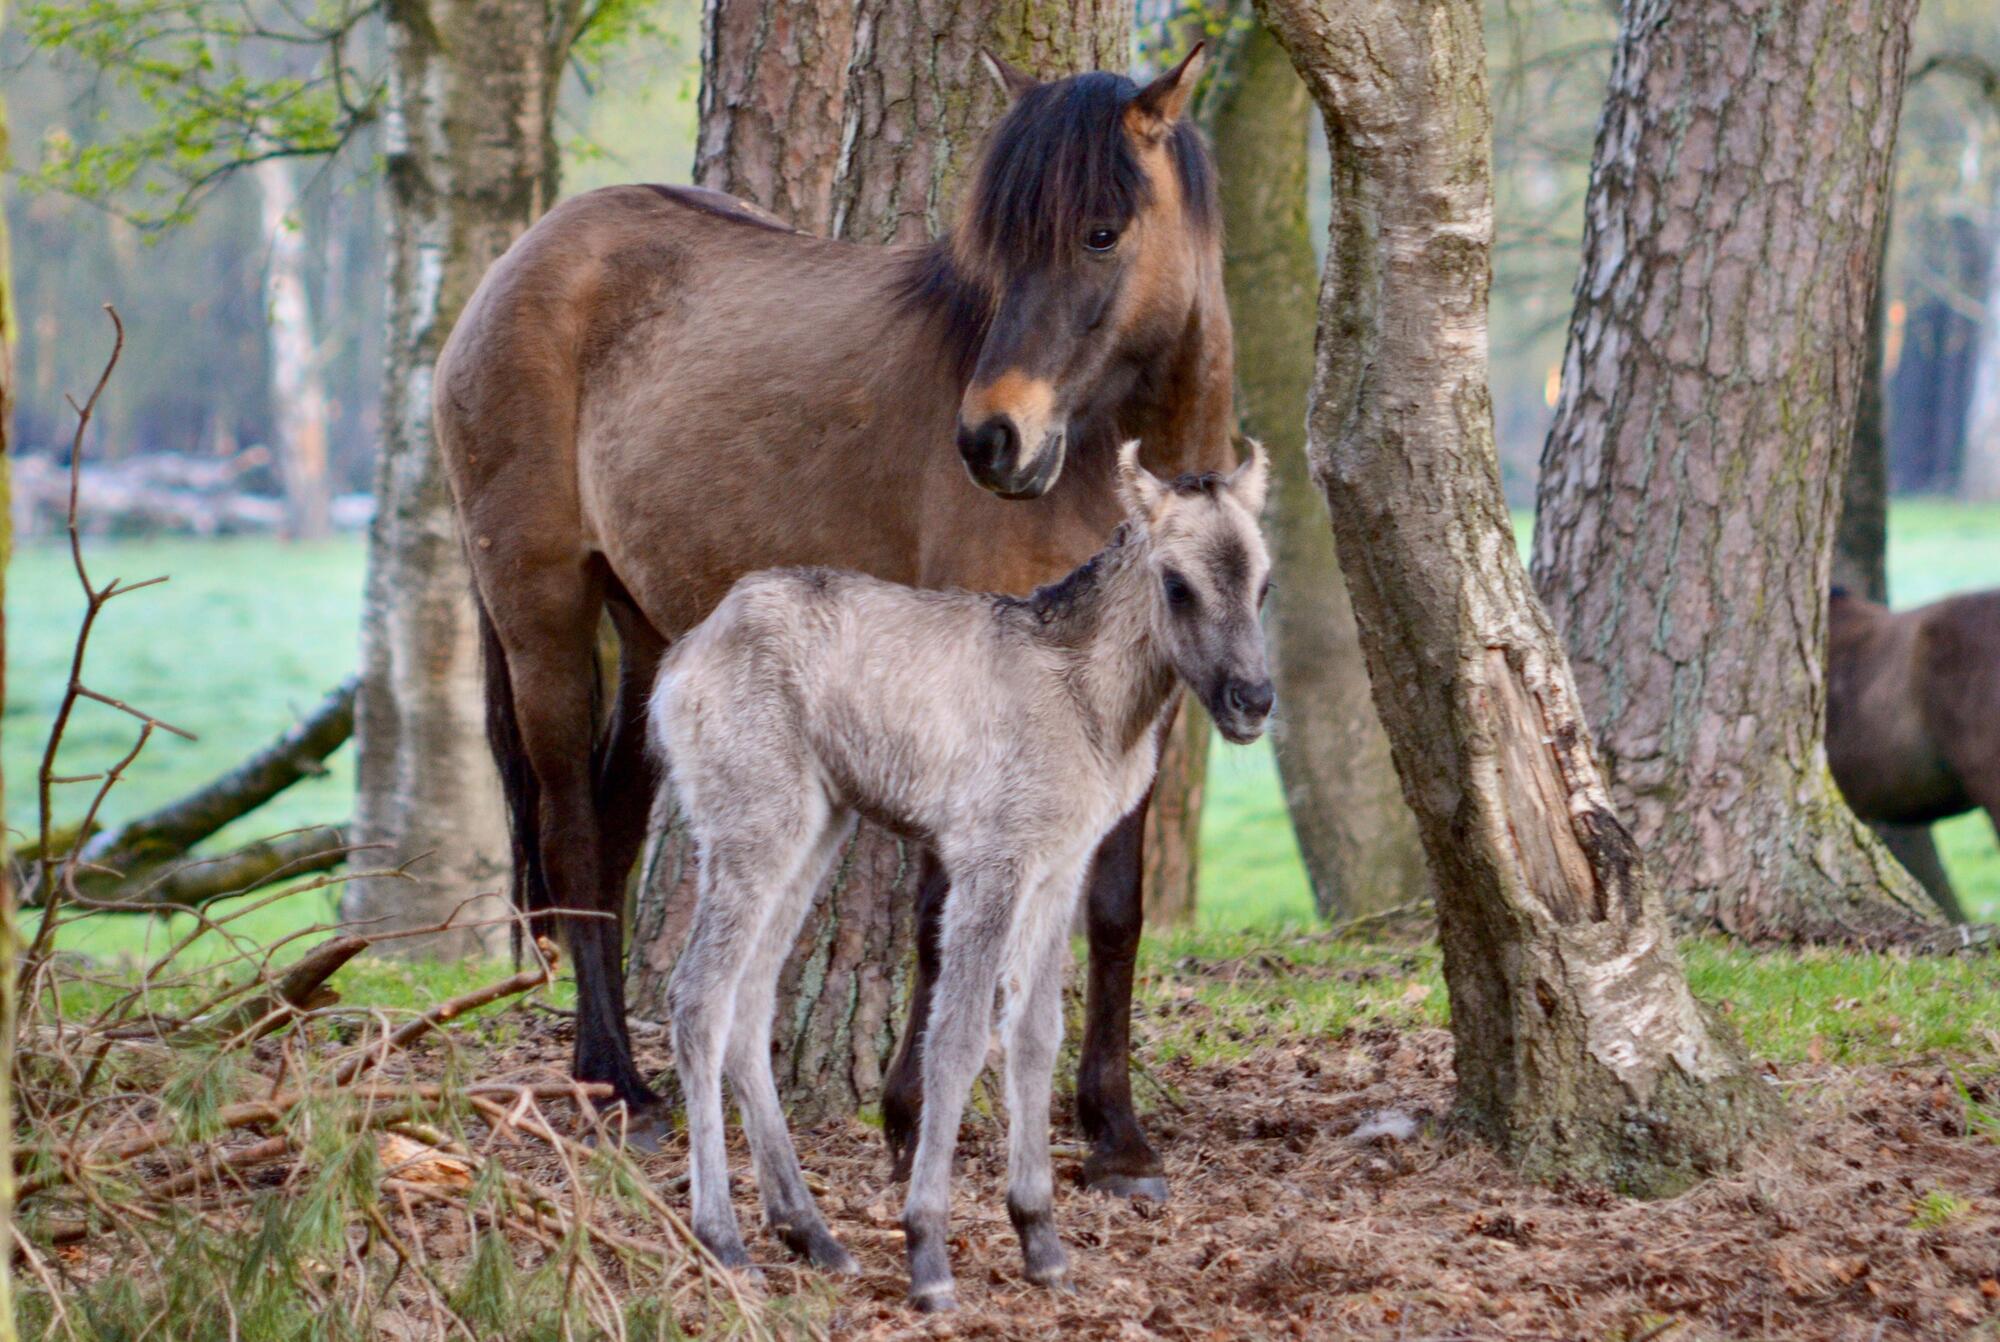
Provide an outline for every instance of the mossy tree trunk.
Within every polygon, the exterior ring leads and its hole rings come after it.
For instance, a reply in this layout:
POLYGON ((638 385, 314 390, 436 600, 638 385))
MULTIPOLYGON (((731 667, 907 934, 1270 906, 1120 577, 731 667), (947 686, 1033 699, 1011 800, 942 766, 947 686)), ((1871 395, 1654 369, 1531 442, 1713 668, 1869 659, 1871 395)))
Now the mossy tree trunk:
POLYGON ((421 857, 408 879, 357 881, 344 886, 342 915, 384 929, 420 927, 454 917, 464 931, 392 943, 402 953, 462 954, 507 945, 505 885, 510 849, 496 770, 486 743, 478 643, 460 537, 431 429, 431 377, 445 338, 484 272, 552 201, 558 153, 551 120, 560 75, 585 13, 579 0, 392 0, 385 11, 390 59, 385 134, 389 238, 389 301, 382 441, 364 591, 361 679, 356 714, 358 792, 353 841, 377 847, 370 866, 386 868, 421 857))
POLYGON ((1323 500, 1307 464, 1305 414, 1312 374, 1315 262, 1306 214, 1310 95, 1277 40, 1261 24, 1247 35, 1222 72, 1212 123, 1228 245, 1224 270, 1236 336, 1238 382, 1245 429, 1272 451, 1275 485, 1267 523, 1274 556, 1274 585, 1265 618, 1280 706, 1272 734, 1288 810, 1318 911, 1327 918, 1351 918, 1419 900, 1430 890, 1422 847, 1396 777, 1386 736, 1374 708, 1357 626, 1323 500))
POLYGON ((1557 415, 1543 458, 1533 566, 1540 591, 1567 642, 1616 799, 1678 917, 1752 938, 1894 939, 1931 929, 1931 902, 1850 811, 1832 781, 1824 755, 1826 604, 1835 520, 1866 363, 1865 335, 1888 199, 1913 0, 1635 1, 1626 7, 1586 203, 1584 251, 1557 415))
MULTIPOLYGON (((701 184, 740 196, 809 231, 866 242, 919 242, 948 228, 958 186, 985 133, 1005 109, 1004 97, 978 57, 982 45, 1034 75, 1054 77, 1086 68, 1124 67, 1130 24, 1123 7, 1097 0, 1074 6, 1049 0, 864 0, 859 4, 780 4, 773 0, 714 0, 706 9, 698 161, 701 184)), ((848 1113, 877 1100, 896 1037, 914 952, 917 852, 885 831, 863 824, 816 903, 781 979, 773 1046, 779 1084, 795 1114, 805 1118, 848 1113)), ((676 826, 657 825, 640 880, 628 990, 634 1012, 665 1019, 667 984, 691 913, 694 869, 686 837, 676 826)))
POLYGON ((1665 1193, 1732 1163, 1779 1115, 1779 1104, 1727 1027, 1692 998, 1643 859, 1612 808, 1559 640, 1527 582, 1501 493, 1486 364, 1492 214, 1490 136, 1481 6, 1474 0, 1263 0, 1259 11, 1289 52, 1327 119, 1334 197, 1307 433, 1314 470, 1327 498, 1382 722, 1434 874, 1455 1045, 1459 1115, 1533 1175, 1597 1179, 1636 1193, 1665 1193))

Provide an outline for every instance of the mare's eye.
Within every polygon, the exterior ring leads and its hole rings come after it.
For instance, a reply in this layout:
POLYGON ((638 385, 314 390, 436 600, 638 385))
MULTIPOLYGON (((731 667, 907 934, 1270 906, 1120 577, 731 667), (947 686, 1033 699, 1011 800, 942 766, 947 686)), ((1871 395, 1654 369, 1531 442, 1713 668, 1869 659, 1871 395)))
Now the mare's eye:
POLYGON ((1118 231, 1111 228, 1094 228, 1086 234, 1084 242, 1087 249, 1097 253, 1106 253, 1115 248, 1119 238, 1118 231))
POLYGON ((1195 600, 1194 591, 1182 576, 1176 572, 1169 571, 1163 575, 1162 581, 1164 593, 1170 607, 1176 610, 1185 610, 1192 606, 1195 600))
POLYGON ((1266 602, 1273 588, 1272 582, 1267 578, 1261 586, 1256 604, 1261 608, 1266 602))

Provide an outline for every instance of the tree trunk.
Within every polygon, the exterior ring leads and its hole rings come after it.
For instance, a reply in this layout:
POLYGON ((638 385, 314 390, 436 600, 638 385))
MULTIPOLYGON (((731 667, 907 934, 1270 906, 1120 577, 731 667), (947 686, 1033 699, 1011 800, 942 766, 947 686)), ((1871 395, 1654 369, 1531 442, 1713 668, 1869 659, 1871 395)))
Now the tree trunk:
POLYGON ((1420 900, 1430 889, 1421 844, 1395 775, 1389 745, 1374 708, 1356 624, 1321 494, 1311 477, 1306 454, 1305 408, 1312 375, 1314 258, 1308 226, 1306 181, 1311 98, 1276 39, 1262 26, 1253 29, 1218 78, 1225 78, 1212 121, 1228 248, 1224 269, 1239 353, 1237 365, 1245 429, 1269 447, 1274 464, 1274 496, 1268 517, 1275 580, 1265 616, 1279 707, 1272 737, 1294 831, 1318 911, 1327 918, 1349 918, 1420 900))
POLYGON ((357 881, 344 887, 343 915, 391 930, 453 920, 484 925, 430 938, 390 943, 406 953, 463 954, 507 945, 505 884, 510 852, 497 775, 484 737, 480 663, 468 575, 446 483, 431 433, 431 378, 442 343, 484 271, 535 219, 551 198, 556 147, 550 126, 556 83, 575 25, 536 0, 395 0, 386 11, 391 64, 385 139, 389 213, 389 303, 382 443, 364 597, 361 683, 356 715, 359 784, 354 841, 379 847, 369 866, 411 862, 410 879, 357 881))
MULTIPOLYGON (((1074 8, 1048 0, 925 0, 909 3, 863 0, 847 14, 832 0, 785 6, 773 0, 710 0, 704 14, 704 74, 697 158, 701 184, 743 197, 810 231, 864 242, 920 241, 946 229, 957 185, 985 132, 1005 108, 1000 91, 978 57, 981 46, 1044 78, 1100 65, 1123 68, 1129 30, 1124 8, 1097 0, 1074 8)), ((814 906, 783 973, 772 1051, 780 1087, 799 1120, 851 1112, 876 1100, 892 1052, 914 952, 915 849, 864 823, 814 906)), ((657 822, 639 883, 627 996, 635 1013, 665 1019, 667 984, 691 913, 694 873, 687 838, 678 825, 657 822)))
POLYGON ((2000 195, 1996 195, 1988 226, 1988 263, 1977 349, 1973 356, 1972 393, 1967 415, 1961 474, 1961 496, 1978 501, 2000 501, 2000 195))
POLYGON ((263 235, 268 251, 265 285, 271 411, 280 471, 286 494, 289 538, 304 541, 324 540, 331 534, 327 450, 328 404, 320 352, 316 340, 305 280, 305 248, 296 187, 291 160, 273 157, 256 164, 253 174, 259 191, 263 235))
MULTIPOLYGON (((14 1198, 13 1151, 13 1079, 18 1018, 17 966, 21 952, 9 846, 10 830, 0 824, 0 1241, 12 1243, 14 1198)), ((9 237, 3 199, 0 199, 0 719, 4 719, 6 706, 6 657, 5 576, 12 554, 12 513, 9 487, 11 415, 14 393, 15 322, 9 237)), ((17 1336, 10 1252, 0 1260, 0 1342, 13 1342, 17 1336)), ((10 162, 5 97, 0 94, 0 163, 10 162)), ((4 31, 7 2, 0 0, 0 31, 4 31)), ((0 814, 4 814, 4 778, 0 778, 0 814)))
POLYGON ((1521 567, 1500 485, 1486 364, 1492 214, 1490 136, 1481 7, 1475 0, 1264 0, 1262 9, 1325 113, 1333 177, 1333 208, 1307 432, 1314 470, 1327 498, 1383 725, 1437 883, 1437 899, 1455 1043, 1459 1115, 1533 1175, 1595 1179, 1635 1193, 1664 1194, 1735 1161, 1780 1109, 1728 1028, 1692 998, 1643 859, 1611 807, 1559 641, 1521 567))
MULTIPOLYGON (((1832 565, 1832 582, 1873 602, 1889 603, 1886 561, 1888 484, 1885 412, 1886 264, 1889 223, 1885 221, 1876 250, 1876 284, 1864 340, 1864 363, 1851 448, 1843 479, 1832 565)), ((1964 913, 1939 856, 1930 826, 1873 824, 1869 826, 1896 860, 1915 878, 1948 921, 1964 922, 1964 913)))
POLYGON ((1191 926, 1196 918, 1199 875, 1199 831, 1212 736, 1212 721, 1198 700, 1185 694, 1162 746, 1153 793, 1142 831, 1142 906, 1147 926, 1191 926))
POLYGON ((1838 492, 1852 439, 1914 0, 1811 0, 1776 11, 1731 0, 1635 0, 1628 5, 1595 156, 1561 401, 1542 462, 1534 563, 1538 586, 1567 642, 1617 801, 1678 916, 1752 938, 1878 940, 1930 929, 1929 900, 1848 809, 1832 781, 1824 754, 1826 599, 1838 492))

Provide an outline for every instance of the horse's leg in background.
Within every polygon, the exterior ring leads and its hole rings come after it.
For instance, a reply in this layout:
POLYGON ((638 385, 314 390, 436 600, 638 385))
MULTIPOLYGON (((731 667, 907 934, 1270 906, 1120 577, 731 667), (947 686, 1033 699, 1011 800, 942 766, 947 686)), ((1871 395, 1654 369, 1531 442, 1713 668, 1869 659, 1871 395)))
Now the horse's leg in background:
POLYGON ((1928 824, 1906 825, 1883 822, 1871 822, 1870 827, 1900 864, 1923 886, 1939 909, 1950 922, 1961 923, 1968 921, 1936 849, 1932 827, 1928 824))
POLYGON ((883 1085, 884 1132, 894 1164, 893 1180, 908 1180, 923 1104, 921 1040, 929 1015, 938 966, 943 910, 950 887, 943 866, 927 846, 922 850, 916 909, 917 965, 902 1041, 883 1085))
POLYGON ((1142 1132, 1132 1102, 1130 1078, 1130 1024, 1134 969, 1143 922, 1141 845, 1145 818, 1151 799, 1151 791, 1107 836, 1099 848, 1085 890, 1089 953, 1084 1035, 1076 1085, 1077 1118, 1091 1149, 1084 1166, 1085 1184, 1093 1191, 1165 1201, 1168 1193, 1163 1166, 1142 1132))
MULTIPOLYGON (((600 866, 598 907, 618 913, 617 935, 598 938, 599 974, 607 987, 620 1047, 628 1059, 631 1055, 624 991, 624 919, 630 875, 644 840, 661 776, 646 743, 647 706, 665 644, 613 580, 607 603, 620 642, 618 682, 609 720, 593 756, 593 796, 598 825, 600 866)), ((625 1139, 634 1147, 650 1154, 672 1130, 663 1106, 638 1106, 627 1113, 625 1139)))
POLYGON ((593 776, 593 702, 598 673, 595 657, 597 625, 604 603, 601 581, 581 559, 542 555, 501 554, 499 545, 481 555, 504 583, 505 601, 490 608, 507 665, 520 741, 539 792, 537 844, 549 905, 592 915, 563 919, 563 933, 573 964, 578 996, 574 1073, 579 1080, 607 1083, 632 1115, 659 1102, 635 1070, 625 1033, 621 963, 623 884, 607 903, 593 776))

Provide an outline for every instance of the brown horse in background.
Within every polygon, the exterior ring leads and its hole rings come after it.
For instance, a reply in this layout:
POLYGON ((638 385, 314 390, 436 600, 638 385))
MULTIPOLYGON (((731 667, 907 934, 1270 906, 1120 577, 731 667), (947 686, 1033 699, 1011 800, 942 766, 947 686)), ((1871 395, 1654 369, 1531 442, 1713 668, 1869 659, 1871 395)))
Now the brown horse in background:
MULTIPOLYGON (((1199 71, 1197 52, 1148 87, 1102 72, 1041 84, 994 62, 1015 101, 984 149, 954 233, 925 247, 881 248, 805 236, 724 195, 695 189, 633 186, 594 191, 557 206, 492 267, 467 305, 437 365, 434 420, 470 557, 485 646, 489 731, 511 809, 517 906, 600 914, 563 920, 578 985, 577 1076, 613 1085, 637 1136, 659 1131, 658 1101, 632 1063, 623 998, 622 898, 658 782, 644 750, 644 702, 665 646, 703 618, 742 574, 776 566, 831 565, 906 584, 1026 594, 1094 554, 1122 517, 1115 488, 1116 444, 1142 438, 1149 468, 1163 475, 1228 468, 1233 372, 1212 164, 1182 112, 1199 71), (594 635, 607 608, 621 636, 620 684, 605 724, 595 709, 594 635)), ((1086 1175, 1100 1188, 1165 1195, 1160 1165, 1136 1123, 1128 1076, 1130 992, 1138 936, 1141 804, 1099 851, 1087 899, 1091 980, 1077 1110, 1093 1148, 1086 1175)), ((921 1099, 914 1043, 926 1017, 945 882, 934 858, 926 858, 919 896, 919 972, 909 1028, 884 1092, 890 1145, 906 1156, 921 1099)))
MULTIPOLYGON (((1981 807, 2000 829, 2000 590, 1957 596, 1901 613, 1836 588, 1829 603, 1827 754, 1834 777, 1851 808, 1861 819, 1884 826, 1923 826, 1981 807)), ((1913 870, 1950 914, 1960 916, 1943 871, 1913 870)))

